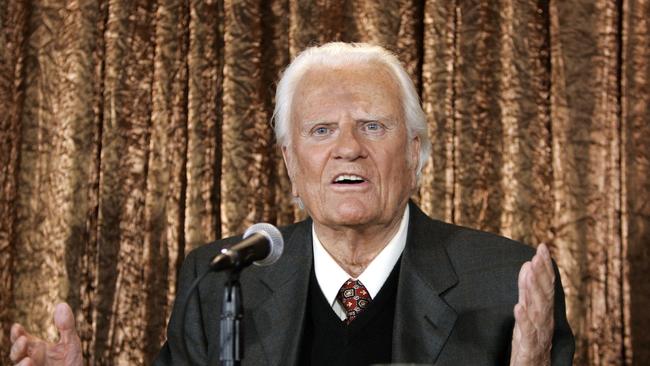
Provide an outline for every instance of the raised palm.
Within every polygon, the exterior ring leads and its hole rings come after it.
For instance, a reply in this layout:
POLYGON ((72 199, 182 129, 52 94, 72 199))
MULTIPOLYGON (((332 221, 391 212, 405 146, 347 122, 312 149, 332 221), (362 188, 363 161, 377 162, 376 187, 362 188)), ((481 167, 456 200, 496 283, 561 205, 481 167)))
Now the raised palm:
POLYGON ((67 304, 63 303, 57 305, 54 312, 54 322, 59 334, 59 339, 57 343, 47 342, 29 333, 19 324, 12 325, 10 337, 12 344, 10 356, 11 361, 16 365, 23 366, 79 366, 83 365, 83 359, 80 339, 76 331, 74 317, 70 308, 67 304))

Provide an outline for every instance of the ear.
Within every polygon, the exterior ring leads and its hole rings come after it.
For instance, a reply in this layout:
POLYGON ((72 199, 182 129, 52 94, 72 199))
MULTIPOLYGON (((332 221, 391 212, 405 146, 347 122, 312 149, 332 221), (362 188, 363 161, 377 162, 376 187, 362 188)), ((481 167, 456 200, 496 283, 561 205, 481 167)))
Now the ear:
POLYGON ((417 188, 417 168, 419 164, 420 152, 420 146, 421 148, 419 136, 416 136, 411 139, 410 144, 410 151, 409 151, 412 164, 413 164, 413 175, 412 188, 415 189, 417 188))
POLYGON ((294 183, 295 167, 295 163, 293 160, 293 153, 290 151, 288 146, 283 145, 281 148, 283 159, 289 178, 291 182, 292 190, 292 195, 295 197, 299 197, 296 187, 294 183))
POLYGON ((284 145, 280 147, 282 148, 281 149, 284 163, 287 170, 289 176, 292 181, 293 179, 293 171, 292 166, 293 168, 293 163, 291 159, 292 158, 291 154, 292 153, 288 151, 288 147, 284 145))

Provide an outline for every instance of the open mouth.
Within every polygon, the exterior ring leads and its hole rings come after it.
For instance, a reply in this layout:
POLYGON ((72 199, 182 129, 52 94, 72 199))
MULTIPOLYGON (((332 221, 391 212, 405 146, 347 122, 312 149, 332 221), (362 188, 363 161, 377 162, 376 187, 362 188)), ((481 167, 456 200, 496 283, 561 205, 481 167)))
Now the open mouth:
POLYGON ((349 185, 361 184, 367 181, 362 177, 357 175, 349 174, 343 174, 336 177, 333 182, 334 184, 349 185))

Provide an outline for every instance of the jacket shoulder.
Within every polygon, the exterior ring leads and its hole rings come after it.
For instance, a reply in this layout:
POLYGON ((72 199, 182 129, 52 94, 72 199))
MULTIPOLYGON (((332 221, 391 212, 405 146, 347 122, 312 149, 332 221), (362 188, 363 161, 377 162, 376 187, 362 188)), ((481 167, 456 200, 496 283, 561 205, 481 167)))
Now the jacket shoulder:
POLYGON ((418 210, 414 217, 411 229, 414 240, 427 243, 427 245, 439 245, 443 247, 454 267, 458 271, 473 270, 481 267, 492 266, 513 265, 519 267, 526 261, 531 259, 535 253, 535 248, 515 240, 492 233, 453 224, 433 219, 418 210))

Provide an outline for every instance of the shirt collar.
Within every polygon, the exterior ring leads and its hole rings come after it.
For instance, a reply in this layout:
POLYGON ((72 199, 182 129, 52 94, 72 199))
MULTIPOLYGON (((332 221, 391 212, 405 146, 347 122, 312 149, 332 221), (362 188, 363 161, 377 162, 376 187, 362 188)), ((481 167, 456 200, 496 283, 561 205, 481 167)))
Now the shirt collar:
MULTIPOLYGON (((372 298, 375 298, 397 262, 406 245, 407 228, 409 219, 409 206, 407 205, 403 214, 398 231, 358 278, 367 289, 372 298)), ((351 277, 345 270, 343 270, 322 245, 316 234, 313 224, 312 225, 313 248, 314 260, 314 268, 317 281, 321 290, 329 304, 334 304, 339 290, 342 284, 351 277)))

